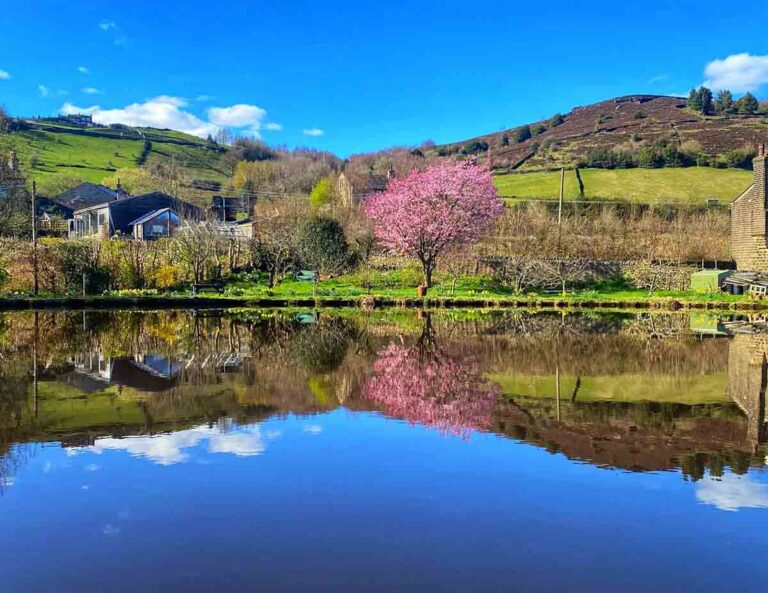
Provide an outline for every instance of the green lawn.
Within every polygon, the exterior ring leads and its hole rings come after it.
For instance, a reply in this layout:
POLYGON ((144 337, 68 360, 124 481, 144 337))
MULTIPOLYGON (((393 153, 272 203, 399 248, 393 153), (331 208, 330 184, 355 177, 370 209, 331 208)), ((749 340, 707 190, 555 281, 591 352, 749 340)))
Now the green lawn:
MULTIPOLYGON (((752 184, 753 177, 752 172, 738 169, 719 169, 703 167, 682 168, 605 170, 601 169, 582 169, 581 174, 585 189, 585 199, 627 201, 642 203, 667 203, 704 205, 707 198, 716 197, 723 203, 730 203, 752 184)), ((557 199, 559 194, 560 171, 511 174, 496 176, 494 182, 501 196, 509 198, 528 199, 557 199)), ((566 171, 565 196, 568 200, 580 199, 577 180, 573 171, 566 171)))

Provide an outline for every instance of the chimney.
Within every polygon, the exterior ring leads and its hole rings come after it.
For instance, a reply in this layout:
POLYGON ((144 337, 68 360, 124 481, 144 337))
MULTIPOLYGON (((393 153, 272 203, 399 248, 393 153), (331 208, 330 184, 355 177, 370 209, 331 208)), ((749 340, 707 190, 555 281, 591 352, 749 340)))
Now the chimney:
POLYGON ((120 179, 118 178, 115 189, 116 197, 119 200, 130 196, 128 194, 122 187, 120 179))
POLYGON ((757 148, 757 156, 753 159, 754 182, 759 202, 763 204, 765 208, 768 208, 768 179, 766 176, 766 171, 768 163, 768 156, 765 143, 760 143, 757 148))
POLYGON ((387 179, 390 180, 394 179, 396 176, 396 172, 394 167, 391 163, 387 171, 387 179))
POLYGON ((15 150, 10 151, 8 166, 11 174, 17 175, 19 171, 19 163, 16 152, 15 150))

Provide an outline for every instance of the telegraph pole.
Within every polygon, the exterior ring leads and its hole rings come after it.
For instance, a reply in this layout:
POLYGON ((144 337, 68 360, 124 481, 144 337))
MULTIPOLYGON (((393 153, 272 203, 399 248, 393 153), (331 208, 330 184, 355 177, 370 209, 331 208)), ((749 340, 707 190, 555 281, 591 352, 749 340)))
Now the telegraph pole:
POLYGON ((32 205, 32 236, 33 258, 34 290, 35 297, 39 294, 39 276, 38 253, 37 219, 36 182, 33 180, 31 197, 32 205))

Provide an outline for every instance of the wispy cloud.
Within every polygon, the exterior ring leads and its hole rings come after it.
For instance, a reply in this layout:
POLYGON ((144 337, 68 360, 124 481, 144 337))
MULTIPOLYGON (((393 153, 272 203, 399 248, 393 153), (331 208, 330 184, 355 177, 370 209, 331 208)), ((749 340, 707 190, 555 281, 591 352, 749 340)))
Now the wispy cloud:
POLYGON ((11 79, 11 75, 8 71, 0 69, 0 80, 7 80, 11 79))
POLYGON ((60 89, 54 90, 43 84, 38 84, 38 91, 42 97, 59 97, 69 95, 68 91, 60 89))
POLYGON ((115 46, 123 46, 127 44, 127 37, 121 30, 115 21, 107 19, 103 19, 99 24, 99 28, 104 31, 113 33, 113 41, 115 46))
POLYGON ((89 69, 87 67, 83 66, 78 66, 77 71, 83 74, 87 74, 89 73, 89 69))
POLYGON ((89 95, 100 95, 104 92, 94 87, 86 87, 82 89, 82 93, 89 95))
POLYGON ((658 74, 652 77, 648 81, 648 85, 655 85, 664 82, 668 81, 671 75, 664 73, 661 74, 658 74))
POLYGON ((321 129, 317 128, 312 128, 308 129, 304 129, 303 132, 304 135, 309 136, 316 137, 323 136, 325 132, 321 129))
POLYGON ((272 122, 268 122, 263 125, 263 129, 269 131, 279 131, 283 130, 283 126, 281 124, 272 122))
POLYGON ((752 55, 748 53, 733 54, 725 58, 712 61, 706 66, 705 71, 706 80, 704 84, 709 87, 717 90, 728 89, 734 92, 741 92, 756 91, 762 86, 768 83, 768 55, 752 55))

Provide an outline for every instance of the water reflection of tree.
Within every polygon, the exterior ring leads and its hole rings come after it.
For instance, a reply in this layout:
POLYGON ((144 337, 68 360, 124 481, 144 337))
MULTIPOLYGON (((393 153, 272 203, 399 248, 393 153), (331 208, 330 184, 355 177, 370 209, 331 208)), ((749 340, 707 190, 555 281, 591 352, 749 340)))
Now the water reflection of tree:
POLYGON ((364 397, 382 406, 387 414, 438 429, 446 433, 467 436, 472 429, 490 429, 498 395, 498 388, 483 378, 477 361, 468 357, 459 357, 438 346, 430 316, 425 315, 423 332, 414 346, 408 346, 394 342, 379 351, 373 366, 373 375, 364 386, 364 397))

